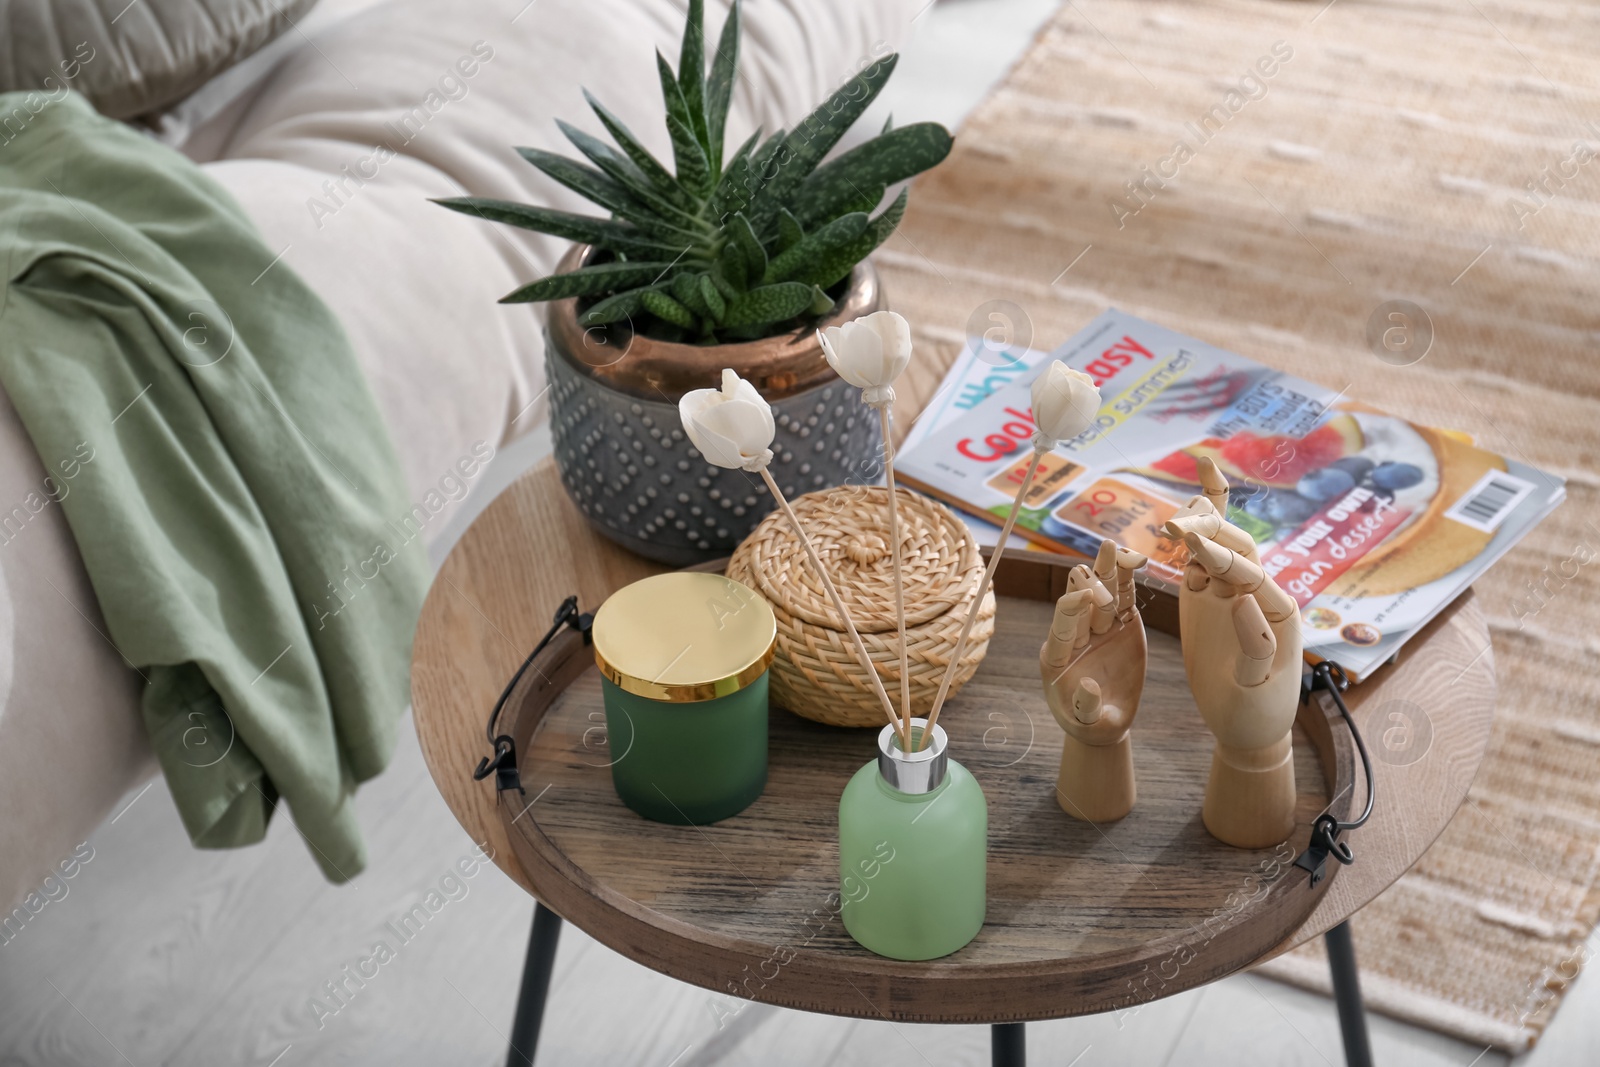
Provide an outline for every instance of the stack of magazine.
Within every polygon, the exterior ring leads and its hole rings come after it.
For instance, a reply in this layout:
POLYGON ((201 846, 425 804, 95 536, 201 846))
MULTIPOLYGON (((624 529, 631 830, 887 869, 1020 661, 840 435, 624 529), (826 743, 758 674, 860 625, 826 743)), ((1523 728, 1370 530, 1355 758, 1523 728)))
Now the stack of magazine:
POLYGON ((1052 357, 1094 377, 1103 399, 1096 425, 1043 458, 1016 523, 1013 545, 1090 557, 1106 537, 1148 556, 1145 581, 1175 594, 1188 551, 1162 531, 1164 522, 1200 490, 1196 462, 1209 456, 1230 480, 1228 519, 1254 537, 1264 569, 1299 603, 1307 657, 1338 661, 1357 682, 1381 664, 1565 498, 1565 480, 1475 446, 1463 434, 1421 426, 1343 398, 1342 394, 1112 309, 1050 354, 970 341, 895 458, 898 479, 971 515, 979 542, 994 545, 1031 456, 1030 384, 1052 357))

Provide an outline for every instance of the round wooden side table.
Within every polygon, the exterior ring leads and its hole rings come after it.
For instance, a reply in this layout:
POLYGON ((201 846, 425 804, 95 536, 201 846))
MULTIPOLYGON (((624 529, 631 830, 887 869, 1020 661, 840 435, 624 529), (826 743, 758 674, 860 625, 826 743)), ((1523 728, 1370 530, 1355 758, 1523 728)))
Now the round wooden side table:
POLYGON ((1042 706, 1033 656, 1066 571, 1058 559, 1006 558, 996 588, 1019 636, 1011 646, 997 640, 980 672, 945 718, 956 752, 991 793, 990 914, 980 939, 949 958, 916 965, 883 960, 853 945, 825 900, 838 879, 830 811, 848 774, 871 756, 869 733, 821 727, 774 711, 769 792, 743 815, 708 827, 658 827, 631 816, 610 791, 603 732, 596 738, 598 683, 574 611, 553 629, 552 614, 570 596, 591 613, 612 590, 660 569, 600 539, 569 503, 548 460, 523 476, 485 510, 442 565, 419 620, 412 671, 415 722, 430 773, 464 829, 538 900, 508 1062, 531 1065, 562 917, 639 963, 721 993, 818 1012, 902 1021, 989 1023, 996 1064, 1023 1064, 1025 1021, 1114 1010, 1204 984, 1326 934, 1347 1062, 1371 1063, 1347 918, 1401 876, 1440 834, 1464 799, 1488 744, 1496 686, 1486 624, 1469 594, 1450 606, 1389 665, 1344 695, 1356 724, 1367 725, 1378 801, 1371 821, 1348 837, 1358 860, 1317 882, 1291 864, 1319 811, 1359 812, 1366 781, 1350 774, 1349 737, 1320 711, 1303 709, 1296 736, 1302 822, 1286 853, 1239 853, 1209 840, 1197 818, 1211 740, 1193 710, 1153 712, 1152 693, 1186 694, 1172 620, 1154 600, 1145 613, 1152 631, 1150 678, 1134 734, 1141 807, 1110 831, 1065 819, 1051 798, 1061 733, 1047 714, 1028 714, 1027 699, 1042 706), (1448 687, 1460 696, 1432 724, 1432 746, 1419 757, 1384 758, 1385 708, 1448 687), (547 632, 557 639, 507 703, 511 755, 480 780, 473 777, 491 751, 484 724, 510 679, 547 632))

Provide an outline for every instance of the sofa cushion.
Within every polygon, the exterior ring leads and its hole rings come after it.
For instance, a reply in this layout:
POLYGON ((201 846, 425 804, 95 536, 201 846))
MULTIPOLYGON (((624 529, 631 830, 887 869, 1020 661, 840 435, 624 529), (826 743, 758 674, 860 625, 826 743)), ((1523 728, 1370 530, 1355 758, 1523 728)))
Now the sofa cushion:
MULTIPOLYGON (((542 333, 533 308, 497 306, 497 296, 552 269, 565 247, 552 238, 469 220, 427 202, 427 198, 471 193, 592 211, 520 159, 513 144, 567 151, 552 118, 567 117, 600 135, 578 88, 588 84, 662 157, 668 153, 652 52, 673 50, 683 22, 682 0, 380 0, 325 0, 272 50, 285 49, 256 83, 211 102, 215 85, 183 107, 181 147, 238 200, 283 264, 291 266, 338 315, 395 440, 412 498, 432 513, 422 533, 431 543, 447 535, 451 512, 499 445, 546 422, 542 333)), ((155 764, 139 719, 143 678, 126 667, 108 632, 61 508, 52 502, 0 524, 0 917, 119 807, 164 801, 163 793, 138 801, 155 764)), ((728 129, 735 143, 756 126, 789 127, 868 57, 894 46, 926 0, 761 0, 746 4, 744 58, 728 129)), ((0 521, 38 489, 46 474, 7 397, 0 389, 0 521)), ((707 24, 720 28, 727 0, 712 0, 707 24)))
POLYGON ((294 25, 317 0, 8 0, 0 8, 0 91, 35 90, 52 97, 71 89, 84 93, 101 113, 121 120, 151 114, 179 101, 219 73, 248 56, 294 25))

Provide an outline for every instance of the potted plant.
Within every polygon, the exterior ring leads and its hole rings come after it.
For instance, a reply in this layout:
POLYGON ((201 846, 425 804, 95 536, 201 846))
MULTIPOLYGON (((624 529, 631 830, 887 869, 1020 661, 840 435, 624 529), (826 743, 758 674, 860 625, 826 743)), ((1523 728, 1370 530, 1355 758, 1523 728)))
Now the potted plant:
POLYGON ((528 162, 609 214, 601 218, 480 197, 438 200, 453 211, 573 240, 557 271, 502 298, 501 303, 549 302, 546 354, 555 454, 567 492, 604 535, 642 554, 677 566, 729 554, 773 504, 751 474, 710 465, 684 436, 676 405, 686 391, 717 387, 725 367, 751 383, 772 406, 777 424, 772 473, 790 495, 874 474, 882 440, 874 415, 828 365, 816 332, 882 308, 883 291, 867 256, 893 232, 907 205, 906 191, 882 207, 888 187, 934 166, 948 154, 952 136, 936 122, 893 128, 825 163, 824 158, 882 90, 898 59, 892 53, 860 71, 791 131, 753 135, 725 154, 724 131, 738 59, 739 4, 731 8, 707 73, 702 0, 691 0, 676 73, 658 52, 657 62, 673 156, 670 171, 597 99, 587 98, 616 147, 561 122, 562 131, 588 163, 532 148, 517 149, 528 162))

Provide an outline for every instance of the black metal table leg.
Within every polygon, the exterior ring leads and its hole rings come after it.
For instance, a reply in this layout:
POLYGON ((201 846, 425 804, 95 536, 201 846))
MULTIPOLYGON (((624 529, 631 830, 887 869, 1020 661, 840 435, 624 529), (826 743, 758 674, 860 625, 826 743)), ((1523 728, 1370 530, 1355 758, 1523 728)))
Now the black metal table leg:
POLYGON ((999 1023, 991 1025, 992 1067, 1025 1067, 1026 1060, 1025 1039, 1025 1023, 999 1023))
POLYGON ((516 1010, 511 1032, 507 1067, 532 1067, 534 1060, 562 923, 558 915, 537 901, 516 1010))
POLYGON ((1325 938, 1347 1067, 1372 1067, 1372 1058, 1351 933, 1347 922, 1342 922, 1326 932, 1325 938))

